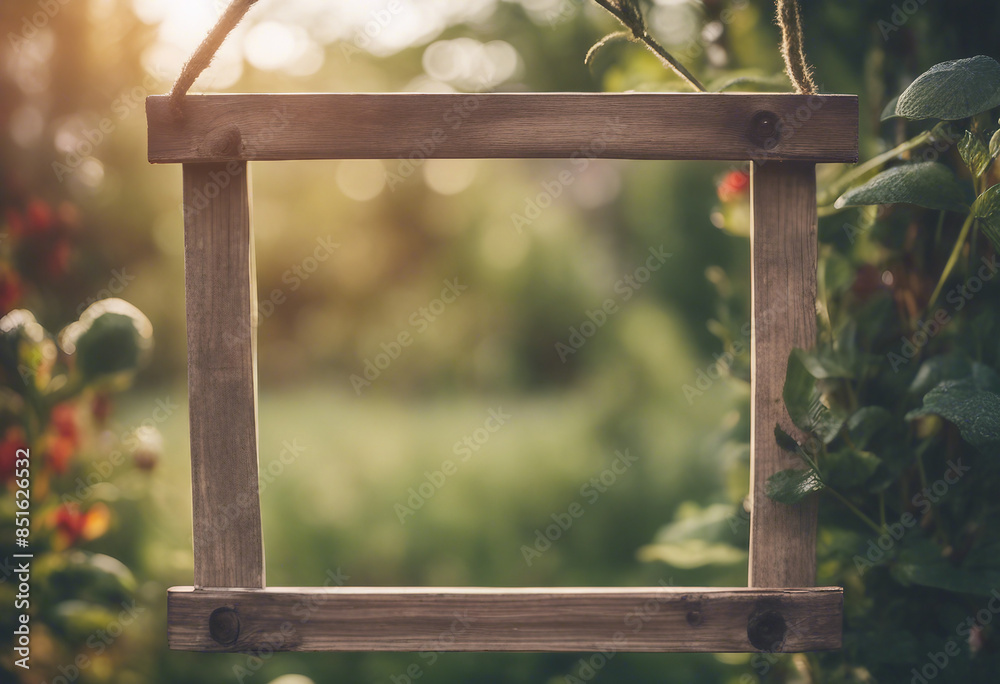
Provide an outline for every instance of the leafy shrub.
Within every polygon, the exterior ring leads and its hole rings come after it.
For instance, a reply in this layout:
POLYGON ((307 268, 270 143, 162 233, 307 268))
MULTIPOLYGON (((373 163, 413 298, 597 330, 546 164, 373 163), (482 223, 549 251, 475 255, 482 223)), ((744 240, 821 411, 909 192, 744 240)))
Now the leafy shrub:
MULTIPOLYGON (((946 681, 988 681, 999 666, 995 621, 1000 610, 1000 466, 1000 283, 997 251, 1000 247, 1000 132, 996 116, 1000 101, 1000 64, 983 56, 935 65, 887 105, 882 121, 923 130, 896 147, 820 186, 819 342, 813 351, 797 350, 789 357, 784 397, 791 418, 807 438, 799 442, 776 426, 778 445, 801 456, 804 469, 779 472, 767 482, 771 498, 791 505, 809 496, 821 496, 818 584, 845 586, 844 650, 817 656, 754 656, 742 681, 782 679, 811 671, 811 681, 931 681, 944 671, 946 681)), ((667 526, 644 552, 649 559, 671 559, 682 549, 698 549, 697 565, 707 568, 746 561, 721 552, 726 547, 746 548, 746 516, 735 502, 728 511, 716 504, 667 526)), ((710 278, 720 289, 722 310, 712 329, 726 342, 739 338, 739 329, 724 322, 745 320, 741 298, 731 292, 722 274, 710 278)), ((733 196, 729 175, 719 189, 724 203, 746 198, 733 196)), ((732 463, 740 474, 747 472, 746 445, 732 463)), ((724 211, 731 233, 747 232, 724 211)), ((732 367, 732 374, 747 380, 746 368, 732 367)))
POLYGON ((108 427, 112 394, 127 387, 150 351, 153 327, 140 311, 123 300, 110 298, 94 302, 56 337, 47 331, 27 308, 14 308, 25 295, 44 307, 41 284, 60 279, 67 271, 74 211, 68 203, 55 212, 40 198, 6 207, 5 248, 0 258, 0 348, 0 554, 9 561, 0 568, 0 597, 5 607, 14 606, 19 583, 10 560, 14 553, 32 553, 29 604, 0 612, 4 656, 0 666, 10 677, 27 675, 16 665, 12 639, 22 608, 30 609, 31 673, 58 678, 83 676, 86 681, 106 681, 119 665, 124 649, 113 644, 143 608, 134 603, 138 583, 129 568, 117 559, 85 547, 115 529, 119 496, 113 483, 123 471, 150 469, 155 462, 155 428, 145 428, 116 437, 108 427), (17 518, 16 489, 30 489, 30 517, 17 518), (23 531, 30 531, 26 548, 14 545, 23 531), (28 472, 18 462, 28 452, 28 472), (17 519, 30 520, 30 527, 16 524, 17 519))

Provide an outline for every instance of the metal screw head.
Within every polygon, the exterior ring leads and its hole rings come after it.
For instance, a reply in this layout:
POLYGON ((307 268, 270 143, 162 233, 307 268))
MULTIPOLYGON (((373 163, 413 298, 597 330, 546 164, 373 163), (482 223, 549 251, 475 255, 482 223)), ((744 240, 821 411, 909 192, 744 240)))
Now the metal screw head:
POLYGON ((749 131, 749 136, 752 142, 759 147, 766 149, 771 149, 777 145, 780 139, 779 117, 774 112, 763 110, 755 113, 750 122, 749 131))
POLYGON ((209 618, 209 629, 211 637, 218 643, 222 645, 229 645, 235 643, 239 637, 240 627, 240 622, 238 614, 235 609, 228 607, 219 607, 212 612, 209 618))
POLYGON ((702 615, 700 611, 696 610, 692 610, 686 613, 686 620, 689 625, 693 627, 700 625, 702 621, 702 615))

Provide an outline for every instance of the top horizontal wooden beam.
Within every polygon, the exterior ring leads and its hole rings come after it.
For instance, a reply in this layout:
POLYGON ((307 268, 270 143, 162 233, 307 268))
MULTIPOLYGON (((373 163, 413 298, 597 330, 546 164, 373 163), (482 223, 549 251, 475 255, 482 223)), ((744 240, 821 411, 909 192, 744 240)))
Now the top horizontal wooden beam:
POLYGON ((854 162, 858 159, 858 101, 855 95, 834 95, 675 93, 540 93, 428 94, 401 93, 397 94, 227 94, 186 96, 181 117, 176 117, 164 95, 147 98, 149 161, 156 163, 187 163, 244 160, 483 158, 565 158, 584 157, 692 160, 854 162))

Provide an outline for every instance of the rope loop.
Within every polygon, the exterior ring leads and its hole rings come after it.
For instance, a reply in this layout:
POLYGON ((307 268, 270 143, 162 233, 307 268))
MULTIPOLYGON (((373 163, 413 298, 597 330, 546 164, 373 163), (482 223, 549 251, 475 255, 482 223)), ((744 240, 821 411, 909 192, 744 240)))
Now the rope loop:
MULTIPOLYGON (((171 109, 178 118, 183 117, 183 99, 197 78, 209 65, 226 38, 239 23, 257 0, 232 0, 217 22, 185 64, 169 95, 171 109)), ((818 91, 812 75, 812 69, 806 59, 803 45, 804 39, 799 0, 776 0, 777 19, 782 35, 781 51, 788 76, 799 94, 814 94, 818 91)), ((621 4, 631 6, 630 2, 621 4)))
POLYGON ((169 95, 171 108, 178 118, 183 117, 183 98, 199 75, 207 68, 225 39, 238 24, 257 0, 233 0, 227 7, 216 24, 210 31, 189 59, 184 66, 169 95))

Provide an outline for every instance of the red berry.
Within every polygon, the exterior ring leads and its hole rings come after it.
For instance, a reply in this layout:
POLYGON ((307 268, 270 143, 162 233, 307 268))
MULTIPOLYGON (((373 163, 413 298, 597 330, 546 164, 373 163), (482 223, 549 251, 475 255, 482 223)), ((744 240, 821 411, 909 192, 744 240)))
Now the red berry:
POLYGON ((65 274, 68 269, 70 254, 70 246, 68 240, 58 240, 53 246, 46 259, 46 265, 50 275, 54 277, 59 277, 65 274))
POLYGON ((47 462, 54 472, 58 474, 62 474, 66 472, 70 460, 74 454, 75 450, 75 446, 72 440, 66 437, 56 436, 50 440, 50 444, 46 456, 47 462))
POLYGON ((17 426, 8 429, 2 441, 0 441, 0 481, 6 482, 14 478, 16 462, 18 457, 17 451, 27 449, 23 431, 17 426))
POLYGON ((15 307, 23 294, 23 290, 20 278, 16 272, 12 270, 4 269, 0 271, 0 313, 7 313, 15 307))
POLYGON ((718 186, 717 191, 720 201, 727 203, 738 199, 747 193, 749 185, 749 175, 746 171, 740 170, 728 172, 718 186))
POLYGON ((103 426, 106 422, 111 412, 112 404, 110 396, 102 393, 94 396, 91 406, 91 411, 94 419, 98 425, 103 426))
POLYGON ((51 424, 57 435, 69 439, 74 445, 79 443, 79 427, 77 419, 76 407, 72 404, 67 402, 56 405, 52 410, 51 415, 51 424))
POLYGON ((857 271, 855 279, 851 287, 852 293, 859 299, 863 301, 866 300, 884 287, 880 270, 876 267, 869 264, 864 264, 857 271))
POLYGON ((61 505, 57 510, 55 516, 55 524, 57 532, 63 539, 67 545, 72 545, 81 537, 86 521, 86 517, 75 504, 66 503, 61 505))
POLYGON ((24 220, 20 213, 11 207, 6 210, 6 222, 9 235, 16 238, 24 234, 24 220))
POLYGON ((47 203, 42 200, 36 198, 31 200, 27 206, 26 213, 29 227, 32 232, 45 232, 50 228, 53 222, 53 212, 47 203))

